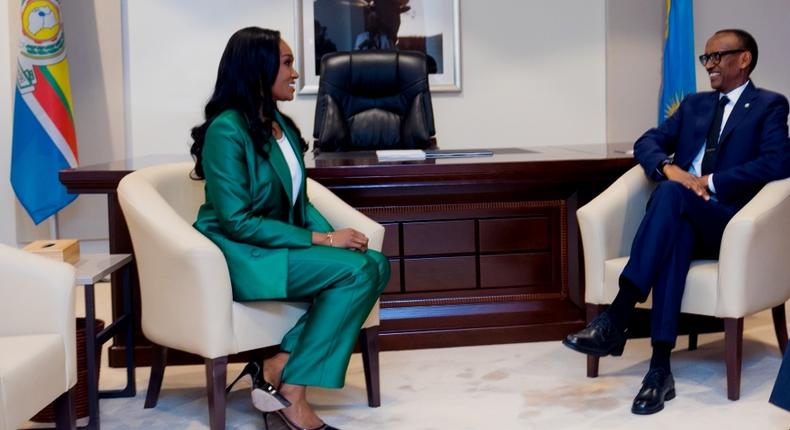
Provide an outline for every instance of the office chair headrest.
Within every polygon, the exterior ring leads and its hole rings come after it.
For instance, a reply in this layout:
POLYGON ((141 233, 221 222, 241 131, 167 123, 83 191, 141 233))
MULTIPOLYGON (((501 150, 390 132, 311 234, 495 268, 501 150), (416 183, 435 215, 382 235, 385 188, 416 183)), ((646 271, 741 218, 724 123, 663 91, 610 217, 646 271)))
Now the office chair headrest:
POLYGON ((341 150, 426 147, 434 133, 433 119, 425 57, 422 53, 407 51, 356 51, 327 54, 322 59, 322 70, 317 101, 314 135, 318 140, 316 145, 322 150, 331 151, 341 150))
POLYGON ((397 95, 407 87, 426 79, 424 60, 418 53, 405 51, 360 51, 351 53, 336 53, 325 55, 322 61, 322 80, 349 93, 354 96, 377 97, 383 97, 397 95))

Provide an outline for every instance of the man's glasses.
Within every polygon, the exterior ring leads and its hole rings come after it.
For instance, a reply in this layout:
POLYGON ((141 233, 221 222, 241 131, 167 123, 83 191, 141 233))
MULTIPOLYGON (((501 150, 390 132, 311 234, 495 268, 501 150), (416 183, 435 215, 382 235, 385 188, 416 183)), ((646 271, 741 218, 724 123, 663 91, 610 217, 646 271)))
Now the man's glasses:
POLYGON ((744 52, 747 50, 745 49, 736 49, 732 50, 727 50, 723 51, 713 52, 709 54, 703 54, 698 57, 700 62, 703 67, 710 61, 712 65, 716 65, 720 62, 722 57, 729 54, 744 52))

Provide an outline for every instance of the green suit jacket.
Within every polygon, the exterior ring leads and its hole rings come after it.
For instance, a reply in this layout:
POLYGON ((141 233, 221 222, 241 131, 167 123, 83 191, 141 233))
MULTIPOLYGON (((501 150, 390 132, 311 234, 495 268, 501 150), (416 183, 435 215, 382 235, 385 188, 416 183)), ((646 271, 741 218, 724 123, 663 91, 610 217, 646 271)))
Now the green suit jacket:
POLYGON ((275 118, 286 135, 299 161, 303 174, 303 179, 295 205, 291 205, 292 197, 291 174, 281 151, 273 136, 268 147, 268 160, 255 152, 245 118, 235 110, 228 110, 216 117, 207 129, 202 155, 202 163, 205 179, 205 202, 200 208, 194 227, 205 235, 221 249, 227 261, 235 300, 242 301, 286 298, 289 249, 311 247, 313 231, 327 232, 333 229, 323 216, 310 204, 305 191, 306 186, 303 161, 295 132, 286 126, 278 112, 275 118))

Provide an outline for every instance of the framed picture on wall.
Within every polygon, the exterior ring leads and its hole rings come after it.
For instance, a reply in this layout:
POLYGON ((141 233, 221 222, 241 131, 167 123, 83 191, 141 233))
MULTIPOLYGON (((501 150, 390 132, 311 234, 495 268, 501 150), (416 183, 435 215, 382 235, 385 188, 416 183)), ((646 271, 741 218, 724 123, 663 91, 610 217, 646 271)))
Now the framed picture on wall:
POLYGON ((317 94, 320 72, 320 63, 322 55, 339 51, 370 50, 410 50, 423 52, 427 58, 431 91, 461 91, 459 8, 459 0, 295 0, 297 26, 297 59, 299 75, 298 90, 300 94, 317 94))

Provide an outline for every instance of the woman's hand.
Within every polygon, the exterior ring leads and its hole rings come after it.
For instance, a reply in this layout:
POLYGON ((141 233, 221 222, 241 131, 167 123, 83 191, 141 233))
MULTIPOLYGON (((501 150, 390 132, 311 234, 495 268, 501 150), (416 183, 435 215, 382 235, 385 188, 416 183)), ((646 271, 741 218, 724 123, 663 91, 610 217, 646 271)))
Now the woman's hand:
POLYGON ((364 252, 368 249, 368 238, 363 234, 351 228, 345 228, 333 232, 325 233, 313 232, 312 242, 316 245, 321 245, 356 250, 364 252))

